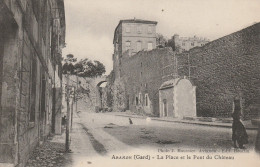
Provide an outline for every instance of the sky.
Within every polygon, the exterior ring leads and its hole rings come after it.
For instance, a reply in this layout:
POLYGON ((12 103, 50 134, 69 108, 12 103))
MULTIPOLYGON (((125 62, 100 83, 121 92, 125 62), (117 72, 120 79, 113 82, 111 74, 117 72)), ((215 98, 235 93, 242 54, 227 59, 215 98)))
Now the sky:
POLYGON ((121 19, 138 19, 149 20, 158 22, 156 32, 161 34, 169 39, 175 34, 186 37, 192 37, 195 35, 199 37, 204 37, 210 39, 211 41, 240 30, 260 21, 260 0, 65 0, 66 28, 66 46, 63 50, 64 57, 68 54, 73 54, 78 60, 87 58, 91 60, 97 60, 103 63, 106 68, 106 74, 109 74, 113 67, 112 57, 113 51, 113 40, 114 30, 121 19))

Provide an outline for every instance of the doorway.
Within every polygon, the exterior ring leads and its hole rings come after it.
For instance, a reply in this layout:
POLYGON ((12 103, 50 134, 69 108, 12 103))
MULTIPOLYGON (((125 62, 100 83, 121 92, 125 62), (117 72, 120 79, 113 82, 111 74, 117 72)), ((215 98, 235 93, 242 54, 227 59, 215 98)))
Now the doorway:
MULTIPOLYGON (((3 75, 2 77, 3 71, 3 59, 4 47, 4 43, 3 39, 4 39, 3 35, 3 31, 1 31, 0 32, 0 112, 1 110, 1 104, 2 90, 2 79, 3 75)), ((3 29, 1 25, 0 28, 1 30, 3 29)))
POLYGON ((166 117, 168 116, 167 105, 167 99, 164 99, 163 102, 163 116, 166 117))

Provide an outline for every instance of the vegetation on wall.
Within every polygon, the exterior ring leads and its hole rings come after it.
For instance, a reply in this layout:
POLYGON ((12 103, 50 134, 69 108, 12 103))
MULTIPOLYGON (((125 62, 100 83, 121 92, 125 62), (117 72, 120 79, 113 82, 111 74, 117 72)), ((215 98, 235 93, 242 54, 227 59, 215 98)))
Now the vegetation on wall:
POLYGON ((101 62, 95 60, 93 61, 89 60, 88 58, 78 61, 77 60, 72 54, 68 54, 64 60, 63 58, 64 63, 62 67, 63 67, 63 74, 67 74, 76 75, 80 77, 91 77, 89 78, 100 76, 104 74, 106 72, 105 67, 101 62))

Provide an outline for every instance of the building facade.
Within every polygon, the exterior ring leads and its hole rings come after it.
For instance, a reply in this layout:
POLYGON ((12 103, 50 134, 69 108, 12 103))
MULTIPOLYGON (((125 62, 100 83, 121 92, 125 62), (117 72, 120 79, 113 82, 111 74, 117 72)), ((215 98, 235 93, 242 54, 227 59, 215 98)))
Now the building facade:
MULTIPOLYGON (((197 103, 193 105, 192 114, 187 116, 195 116, 210 117, 230 117, 235 105, 240 108, 244 118, 249 119, 260 116, 259 105, 260 98, 259 87, 260 80, 259 76, 260 40, 259 36, 260 32, 259 23, 251 26, 211 42, 207 40, 201 40, 196 38, 186 39, 175 36, 178 40, 179 45, 188 41, 189 45, 179 52, 175 49, 175 53, 171 48, 158 48, 148 51, 143 50, 133 55, 130 51, 120 52, 118 59, 114 57, 114 67, 112 82, 107 85, 111 85, 113 98, 112 105, 119 104, 122 110, 124 108, 136 112, 160 116, 160 102, 161 104, 161 116, 163 116, 163 105, 164 101, 159 99, 159 89, 165 81, 170 81, 178 78, 182 78, 186 77, 196 88, 196 95, 194 87, 189 87, 194 93, 188 97, 193 97, 191 104, 197 103), (190 42, 194 41, 194 45, 190 42), (118 86, 115 90, 115 85, 118 86)), ((160 93, 165 93, 165 99, 176 96, 172 89, 178 85, 174 85, 170 90, 162 89, 160 93)), ((119 40, 119 46, 124 44, 119 40)), ((178 114, 184 116, 188 114, 178 114)), ((115 46, 115 54, 117 50, 115 46)))
POLYGON ((203 46, 207 43, 210 42, 209 39, 205 38, 197 37, 198 36, 190 37, 181 37, 177 34, 175 34, 172 38, 171 40, 175 46, 175 51, 181 53, 185 51, 187 51, 195 47, 199 47, 203 46))
POLYGON ((171 48, 159 48, 149 51, 142 51, 131 57, 128 57, 127 54, 123 55, 122 64, 122 75, 120 79, 124 86, 125 106, 128 110, 129 109, 134 112, 146 114, 148 115, 159 116, 159 88, 165 80, 162 78, 164 71, 164 67, 173 64, 175 60, 175 55, 171 48))
POLYGON ((34 148, 40 141, 44 141, 51 131, 59 133, 61 101, 59 100, 61 95, 61 50, 65 45, 65 17, 64 4, 63 0, 0 0, 0 60, 0 141, 0 166, 24 166, 34 148))
POLYGON ((156 28, 157 22, 137 19, 131 19, 127 20, 120 20, 120 21, 115 30, 114 35, 113 43, 114 47, 114 52, 113 57, 114 67, 115 71, 120 72, 116 73, 116 77, 118 74, 120 77, 120 73, 121 58, 124 53, 128 52, 128 55, 132 56, 140 51, 147 50, 151 50, 156 48, 156 28))
POLYGON ((160 117, 176 117, 180 118, 187 117, 195 117, 197 116, 196 111, 196 87, 192 85, 192 84, 186 77, 184 78, 177 78, 169 80, 163 83, 159 89, 159 99, 160 113, 160 117))

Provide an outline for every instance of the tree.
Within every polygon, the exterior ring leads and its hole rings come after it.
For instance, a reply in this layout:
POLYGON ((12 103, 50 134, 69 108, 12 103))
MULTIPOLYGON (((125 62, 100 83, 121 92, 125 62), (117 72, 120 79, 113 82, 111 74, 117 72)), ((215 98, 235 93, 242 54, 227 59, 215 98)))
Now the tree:
POLYGON ((166 45, 167 47, 171 47, 173 51, 177 52, 178 53, 182 52, 181 51, 181 49, 180 45, 176 44, 174 37, 174 36, 170 39, 169 39, 166 45))
POLYGON ((167 43, 167 39, 161 34, 157 33, 156 36, 156 43, 157 47, 162 48, 164 48, 165 47, 167 43))
POLYGON ((68 54, 65 59, 62 60, 65 62, 62 67, 62 73, 65 74, 75 74, 75 68, 73 64, 74 63, 78 60, 77 59, 76 57, 75 59, 73 54, 68 54))
POLYGON ((172 37, 169 41, 168 39, 167 46, 172 48, 174 52, 176 50, 175 46, 176 48, 175 41, 172 37))
POLYGON ((66 94, 65 94, 67 106, 66 125, 66 131, 65 148, 66 152, 70 152, 69 146, 70 144, 70 140, 69 142, 70 136, 70 120, 72 126, 72 117, 71 113, 73 113, 73 100, 71 100, 72 101, 71 106, 72 112, 70 109, 70 102, 70 98, 73 93, 69 81, 69 76, 74 73, 74 67, 73 62, 74 64, 77 60, 78 59, 74 58, 74 55, 70 54, 68 54, 65 59, 62 60, 66 63, 63 66, 63 74, 66 74, 66 94))
POLYGON ((100 76, 106 72, 105 67, 101 62, 95 60, 93 63, 91 60, 90 60, 86 58, 87 59, 82 60, 78 62, 74 65, 76 73, 78 74, 75 74, 81 77, 95 77, 100 76))
POLYGON ((93 62, 87 58, 84 59, 77 62, 77 59, 71 54, 69 54, 65 57, 67 58, 62 60, 64 61, 63 68, 63 74, 67 74, 76 75, 82 77, 95 77, 100 76, 106 72, 105 67, 101 62, 94 60, 93 62))
POLYGON ((96 69, 95 70, 96 74, 94 75, 99 76, 100 76, 106 72, 105 67, 102 63, 98 61, 94 61, 94 62, 96 65, 96 69))

